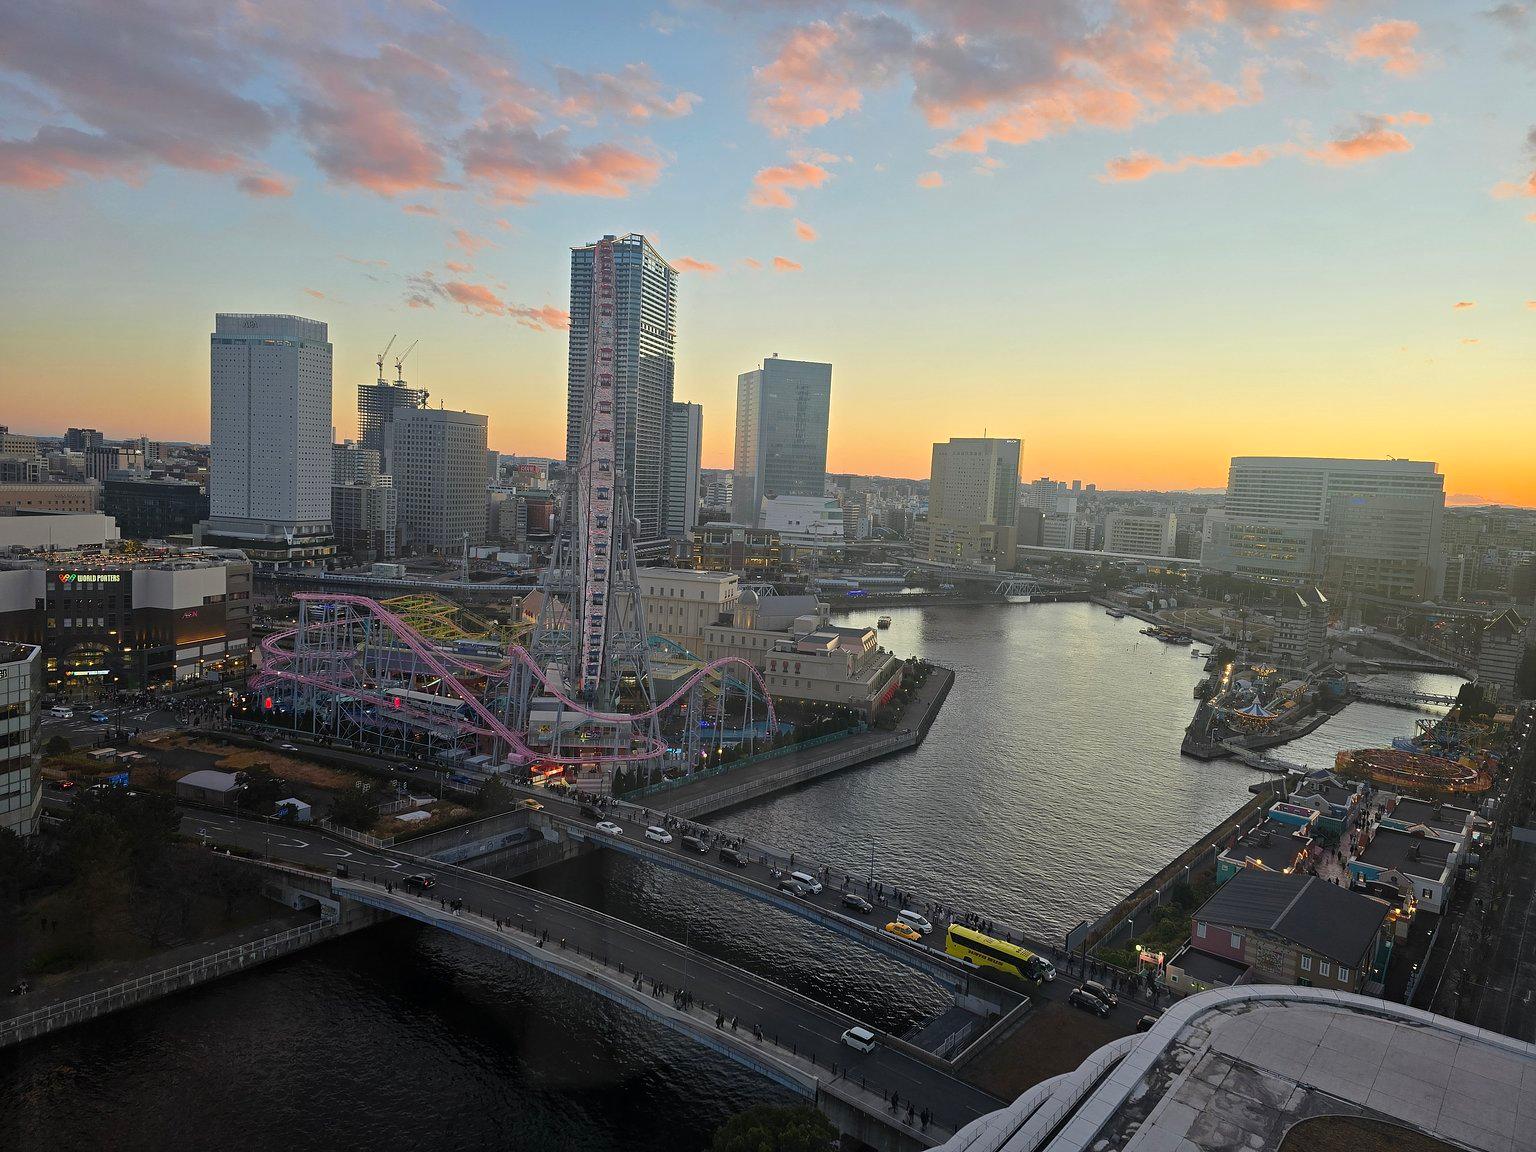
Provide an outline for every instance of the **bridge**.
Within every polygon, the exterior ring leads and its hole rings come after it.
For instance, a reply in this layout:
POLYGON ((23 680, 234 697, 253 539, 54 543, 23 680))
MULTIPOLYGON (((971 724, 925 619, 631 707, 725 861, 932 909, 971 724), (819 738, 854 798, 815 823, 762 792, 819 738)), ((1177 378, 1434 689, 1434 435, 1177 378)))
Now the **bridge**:
POLYGON ((1457 702, 1457 696, 1413 691, 1381 688, 1362 684, 1351 684, 1350 694, 1356 699, 1367 702, 1407 708, 1428 706, 1451 707, 1457 702))
POLYGON ((880 1041, 870 1053, 859 1053, 839 1042, 844 1029, 861 1022, 833 1008, 667 938, 510 880, 392 848, 366 848, 309 828, 272 825, 225 815, 190 813, 182 827, 205 841, 241 848, 289 866, 329 872, 342 862, 350 875, 328 879, 331 895, 353 904, 414 919, 531 964, 625 1006, 814 1101, 844 1131, 885 1152, 910 1152, 930 1146, 1001 1103, 995 1097, 959 1079, 945 1060, 872 1027, 880 1041), (430 870, 437 882, 428 893, 406 891, 399 880, 421 869, 430 870), (932 1114, 926 1130, 919 1119, 923 1108, 932 1114), (894 1090, 901 1104, 894 1112, 888 1103, 894 1090))

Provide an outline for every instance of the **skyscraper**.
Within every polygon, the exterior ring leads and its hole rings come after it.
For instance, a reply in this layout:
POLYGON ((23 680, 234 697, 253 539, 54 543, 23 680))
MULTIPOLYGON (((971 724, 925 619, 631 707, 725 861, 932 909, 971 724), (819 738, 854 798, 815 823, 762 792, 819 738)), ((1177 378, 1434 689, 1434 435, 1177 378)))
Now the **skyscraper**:
MULTIPOLYGON (((630 511, 640 526, 637 542, 643 547, 664 537, 666 502, 666 458, 669 415, 673 399, 677 274, 643 235, 630 234, 621 238, 607 237, 613 244, 615 269, 614 314, 614 436, 620 452, 617 463, 627 483, 630 511)), ((593 336, 592 293, 593 243, 571 249, 571 319, 568 350, 567 464, 572 467, 580 460, 583 423, 587 410, 588 345, 593 336)))
POLYGON ((671 406, 667 463, 667 501, 666 536, 676 539, 683 538, 695 527, 699 503, 701 445, 702 437, 702 405, 675 401, 671 406))
POLYGON ((332 348, 325 323, 289 315, 218 314, 211 339, 211 392, 210 517, 199 533, 205 542, 245 548, 254 563, 275 565, 316 560, 333 552, 330 523, 332 382, 332 348))
POLYGON ((389 449, 401 528, 399 543, 445 555, 460 554, 466 534, 471 547, 484 543, 486 518, 486 451, 489 419, 484 415, 432 408, 402 408, 395 411, 389 425, 389 449))
POLYGON ((928 512, 929 558, 936 560, 988 560, 1007 570, 1014 566, 1019 485, 1020 440, 1016 439, 977 438, 953 438, 946 443, 933 444, 928 512))
POLYGON ((376 382, 358 384, 359 446, 377 452, 382 461, 386 453, 388 425, 395 411, 404 408, 422 408, 426 406, 429 394, 427 389, 408 387, 402 379, 392 382, 383 379, 382 374, 376 382))
POLYGON ((1260 457, 1236 457, 1231 460, 1227 493, 1222 508, 1206 514, 1200 560, 1206 569, 1303 584, 1320 578, 1331 592, 1358 592, 1414 599, 1434 598, 1442 592, 1444 565, 1441 529, 1444 510, 1444 478, 1430 461, 1260 457))
POLYGON ((783 359, 775 355, 763 361, 760 368, 738 375, 738 386, 732 513, 733 520, 755 527, 765 498, 776 496, 820 497, 824 495, 832 365, 783 359))

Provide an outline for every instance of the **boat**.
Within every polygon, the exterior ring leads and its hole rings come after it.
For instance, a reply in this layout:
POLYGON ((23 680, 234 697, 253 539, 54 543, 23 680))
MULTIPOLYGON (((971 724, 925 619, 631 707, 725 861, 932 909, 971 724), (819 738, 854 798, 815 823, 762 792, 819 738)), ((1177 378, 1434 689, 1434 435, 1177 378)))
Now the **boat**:
POLYGON ((1106 614, 1112 618, 1117 619, 1123 619, 1127 614, 1125 611, 1113 608, 1106 608, 1106 614))
POLYGON ((886 629, 890 627, 893 619, 888 615, 881 615, 877 621, 877 627, 881 629, 886 629))
POLYGON ((1191 648, 1190 653, 1191 658, 1201 659, 1206 658, 1207 654, 1201 652, 1195 648, 1191 648))

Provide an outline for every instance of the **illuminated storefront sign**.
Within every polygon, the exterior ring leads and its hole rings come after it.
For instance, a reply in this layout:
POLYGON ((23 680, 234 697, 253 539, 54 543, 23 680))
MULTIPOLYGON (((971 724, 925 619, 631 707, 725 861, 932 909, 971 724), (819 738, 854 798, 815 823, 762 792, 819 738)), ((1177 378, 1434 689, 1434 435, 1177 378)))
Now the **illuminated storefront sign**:
POLYGON ((60 572, 57 578, 61 584, 104 584, 121 582, 121 573, 90 573, 60 572))

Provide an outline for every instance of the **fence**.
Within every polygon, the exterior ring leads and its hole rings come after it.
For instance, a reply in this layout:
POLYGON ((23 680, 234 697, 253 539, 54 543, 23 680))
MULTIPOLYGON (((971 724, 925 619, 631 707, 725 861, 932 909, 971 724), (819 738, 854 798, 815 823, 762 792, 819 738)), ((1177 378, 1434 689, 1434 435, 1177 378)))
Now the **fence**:
POLYGON ((0 1022, 0 1047, 48 1032, 64 1024, 72 1023, 132 1005, 211 978, 233 969, 238 969, 282 955, 313 942, 333 929, 335 922, 326 919, 233 947, 157 972, 35 1010, 0 1022))
POLYGON ((326 831, 366 847, 377 849, 389 848, 396 842, 393 836, 381 838, 336 824, 327 818, 323 818, 317 822, 318 826, 326 831))
POLYGON ((867 730, 867 725, 860 723, 848 729, 749 756, 742 759, 700 770, 675 780, 662 780, 624 794, 625 800, 636 800, 663 793, 672 789, 701 780, 708 779, 758 763, 792 754, 862 733, 867 730))

